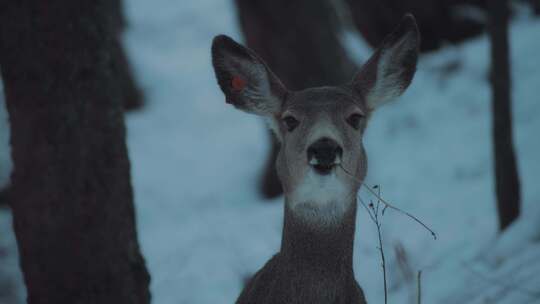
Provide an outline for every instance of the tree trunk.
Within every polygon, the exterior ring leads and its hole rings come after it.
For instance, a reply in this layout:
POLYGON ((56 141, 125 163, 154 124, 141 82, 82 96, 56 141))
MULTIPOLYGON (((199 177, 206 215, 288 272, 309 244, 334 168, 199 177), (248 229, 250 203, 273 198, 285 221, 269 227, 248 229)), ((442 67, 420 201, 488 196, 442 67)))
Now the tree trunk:
POLYGON ((530 3, 533 10, 533 12, 536 16, 540 16, 540 0, 529 0, 530 3))
POLYGON ((121 67, 114 54, 119 45, 114 12, 110 9, 110 0, 82 1, 57 0, 47 1, 29 0, 13 1, 1 0, 0 5, 0 67, 5 86, 6 102, 10 120, 12 156, 14 163, 9 198, 20 255, 20 259, 28 294, 28 303, 131 303, 149 303, 149 276, 140 252, 136 233, 129 161, 125 141, 125 128, 123 118, 122 89, 118 84, 117 76, 121 67))
POLYGON ((350 8, 353 21, 361 34, 372 47, 378 47, 387 34, 393 30, 399 20, 407 13, 412 13, 416 19, 422 36, 421 51, 429 51, 437 49, 448 42, 455 43, 482 33, 484 25, 481 21, 467 16, 456 14, 454 10, 465 4, 483 11, 485 4, 485 0, 444 0, 440 1, 426 0, 410 0, 406 1, 398 0, 345 0, 350 8))
POLYGON ((124 13, 122 0, 110 0, 109 3, 113 21, 117 32, 119 44, 118 42, 114 48, 113 56, 116 60, 118 67, 117 71, 118 73, 118 81, 117 85, 121 88, 123 103, 126 110, 135 110, 142 107, 144 98, 142 91, 139 89, 133 76, 132 70, 125 50, 121 42, 121 38, 126 27, 127 23, 124 13))
POLYGON ((6 206, 7 208, 7 188, 4 188, 0 189, 0 208, 6 206))
MULTIPOLYGON (((339 37, 339 20, 329 0, 300 0, 296 1, 280 0, 269 1, 265 0, 236 0, 240 22, 248 46, 259 54, 289 89, 296 90, 317 86, 338 84, 347 82, 352 79, 355 69, 355 64, 350 60, 340 42, 339 37)), ((275 160, 278 149, 274 140, 272 154, 268 159, 261 186, 262 195, 270 198, 279 195, 282 191, 275 170, 275 160)))
POLYGON ((489 33, 491 48, 491 71, 490 75, 492 90, 492 114, 494 153, 495 183, 500 229, 503 230, 518 217, 520 210, 520 185, 516 163, 516 159, 513 146, 512 131, 511 86, 509 54, 508 31, 509 10, 507 0, 490 0, 488 6, 490 16, 489 33))
MULTIPOLYGON (((127 111, 137 110, 143 107, 144 103, 144 95, 142 91, 138 86, 136 81, 133 75, 132 68, 130 64, 124 47, 121 42, 121 38, 125 29, 127 26, 127 22, 123 10, 123 2, 120 0, 110 0, 109 2, 112 17, 118 36, 118 41, 113 48, 112 55, 118 65, 116 70, 117 76, 115 76, 118 82, 116 85, 121 88, 122 96, 122 103, 127 111)), ((5 195, 0 194, 0 206, 8 203, 7 201, 2 199, 5 195)), ((8 188, 2 190, 7 194, 8 188)))
POLYGON ((144 96, 143 92, 139 89, 133 76, 131 65, 130 65, 125 51, 122 44, 119 41, 114 47, 112 53, 112 57, 116 59, 117 69, 118 76, 117 77, 118 85, 122 92, 122 103, 126 110, 136 110, 141 108, 144 104, 144 96))

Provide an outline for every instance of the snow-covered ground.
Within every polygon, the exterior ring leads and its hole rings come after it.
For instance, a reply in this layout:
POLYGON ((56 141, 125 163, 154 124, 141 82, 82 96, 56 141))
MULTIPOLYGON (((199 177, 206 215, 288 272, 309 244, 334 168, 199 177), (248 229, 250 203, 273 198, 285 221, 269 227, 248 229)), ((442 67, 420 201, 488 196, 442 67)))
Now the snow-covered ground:
MULTIPOLYGON (((493 182, 490 117, 490 93, 487 80, 489 55, 486 36, 456 47, 450 47, 422 57, 416 77, 407 93, 397 102, 380 110, 370 122, 365 140, 369 161, 368 184, 381 184, 383 198, 416 215, 437 232, 438 241, 410 219, 388 210, 383 219, 383 237, 388 260, 390 293, 389 303, 414 303, 416 286, 416 271, 422 270, 423 303, 540 303, 540 161, 540 55, 540 22, 524 15, 514 21, 511 28, 515 139, 523 192, 523 216, 502 236, 498 237, 493 182)), ((257 194, 256 185, 269 147, 263 123, 258 119, 235 110, 226 104, 216 84, 210 62, 210 43, 214 35, 223 32, 241 40, 232 1, 212 0, 182 1, 160 0, 125 0, 130 25, 125 40, 139 81, 146 94, 147 102, 144 110, 127 115, 128 135, 140 241, 152 277, 151 288, 154 304, 183 303, 232 303, 240 291, 244 279, 261 267, 266 260, 279 249, 282 219, 282 201, 265 202, 257 194)), ((364 210, 359 210, 355 249, 355 273, 370 303, 383 303, 382 276, 375 227, 364 210)), ((15 263, 9 213, 2 209, 0 217, 0 270, 13 271, 15 263)), ((0 109, 0 184, 8 169, 4 116, 0 109)), ((367 49, 356 49, 365 55, 367 49)))

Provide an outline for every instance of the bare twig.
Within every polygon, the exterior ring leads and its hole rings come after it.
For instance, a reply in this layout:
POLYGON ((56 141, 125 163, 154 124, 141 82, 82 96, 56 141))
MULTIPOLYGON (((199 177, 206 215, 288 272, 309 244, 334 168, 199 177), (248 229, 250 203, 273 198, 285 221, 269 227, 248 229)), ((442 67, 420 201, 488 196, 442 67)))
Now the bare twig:
POLYGON ((357 178, 349 172, 341 165, 338 166, 351 178, 359 182, 372 194, 377 198, 377 200, 384 204, 385 206, 382 211, 383 215, 387 207, 389 208, 403 214, 412 219, 418 223, 431 233, 435 240, 437 239, 437 234, 430 228, 415 216, 391 204, 385 200, 380 196, 380 188, 378 193, 372 190, 380 187, 377 185, 370 187, 361 180, 357 178))
MULTIPOLYGON (((372 188, 365 184, 363 182, 362 184, 363 186, 379 200, 385 205, 385 208, 389 208, 405 215, 412 219, 421 225, 427 230, 428 230, 436 241, 437 237, 436 233, 420 220, 413 215, 408 212, 401 209, 391 204, 386 201, 381 197, 380 196, 380 190, 379 193, 375 192, 372 188)), ((373 188, 378 188, 377 184, 373 188)))
POLYGON ((359 200, 363 207, 365 208, 373 222, 376 225, 377 229, 379 246, 378 247, 381 257, 381 264, 383 271, 384 295, 384 303, 387 304, 387 294, 388 296, 387 287, 386 264, 385 256, 382 241, 382 235, 381 231, 382 223, 379 217, 380 213, 379 212, 380 200, 377 201, 377 205, 375 207, 373 203, 374 202, 370 202, 369 207, 360 197, 359 200))
MULTIPOLYGON (((373 195, 377 198, 376 206, 371 200, 368 206, 358 194, 358 199, 376 226, 377 228, 379 246, 378 247, 381 257, 383 273, 384 291, 384 303, 387 304, 388 293, 387 288, 386 263, 382 240, 382 231, 381 233, 382 222, 378 216, 383 216, 387 208, 389 208, 407 216, 421 225, 432 234, 435 240, 437 239, 437 234, 420 220, 413 215, 396 207, 384 200, 381 196, 381 191, 380 186, 376 185, 372 187, 367 186, 363 181, 357 178, 346 170, 342 165, 338 166, 351 178, 359 182, 373 195), (380 207, 381 202, 384 206, 381 211, 380 207), (378 189, 376 191, 372 189, 378 189)), ((417 276, 418 284, 418 304, 421 304, 421 271, 419 271, 417 276)))
POLYGON ((420 270, 417 275, 417 304, 421 304, 421 279, 422 271, 420 270))

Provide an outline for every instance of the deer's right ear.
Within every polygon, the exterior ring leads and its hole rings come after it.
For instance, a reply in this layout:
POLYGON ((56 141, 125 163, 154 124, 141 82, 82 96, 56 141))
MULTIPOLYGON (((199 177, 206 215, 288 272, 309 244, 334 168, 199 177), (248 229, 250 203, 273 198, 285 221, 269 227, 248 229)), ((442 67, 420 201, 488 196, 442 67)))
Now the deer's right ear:
POLYGON ((226 102, 232 104, 237 108, 253 114, 265 116, 275 115, 280 111, 283 100, 287 90, 280 81, 270 70, 262 60, 251 50, 239 44, 232 39, 224 35, 219 35, 214 38, 212 46, 212 61, 218 83, 226 98, 226 102))
POLYGON ((402 94, 410 84, 415 73, 419 50, 420 37, 417 25, 413 16, 407 13, 396 29, 386 37, 382 44, 376 51, 372 57, 367 61, 353 80, 353 88, 365 98, 368 107, 372 110, 392 100, 402 94))

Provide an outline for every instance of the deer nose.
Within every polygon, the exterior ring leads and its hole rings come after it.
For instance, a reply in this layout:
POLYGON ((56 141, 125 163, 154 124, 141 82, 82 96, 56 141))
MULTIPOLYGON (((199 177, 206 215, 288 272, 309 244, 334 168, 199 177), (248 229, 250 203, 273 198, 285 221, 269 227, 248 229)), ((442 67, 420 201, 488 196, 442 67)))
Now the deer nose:
POLYGON ((341 158, 343 151, 339 144, 335 141, 331 139, 327 138, 321 138, 309 146, 307 152, 308 162, 311 164, 328 167, 332 166, 336 163, 336 158, 341 158))

